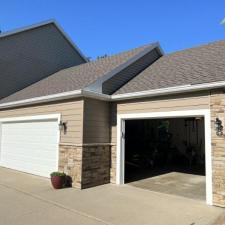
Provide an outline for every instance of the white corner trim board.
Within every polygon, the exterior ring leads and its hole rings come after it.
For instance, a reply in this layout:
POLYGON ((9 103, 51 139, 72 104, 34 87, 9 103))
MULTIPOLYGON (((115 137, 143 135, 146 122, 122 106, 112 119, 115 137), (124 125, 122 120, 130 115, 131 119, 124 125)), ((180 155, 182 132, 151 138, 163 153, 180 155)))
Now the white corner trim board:
POLYGON ((125 148, 123 134, 125 127, 125 120, 138 119, 142 119, 165 118, 171 118, 200 116, 204 116, 205 134, 205 156, 206 178, 206 200, 207 204, 212 205, 212 172, 211 139, 211 130, 210 113, 210 109, 202 109, 198 110, 188 110, 176 111, 158 112, 142 113, 120 114, 117 115, 117 151, 116 184, 124 184, 124 166, 125 148))

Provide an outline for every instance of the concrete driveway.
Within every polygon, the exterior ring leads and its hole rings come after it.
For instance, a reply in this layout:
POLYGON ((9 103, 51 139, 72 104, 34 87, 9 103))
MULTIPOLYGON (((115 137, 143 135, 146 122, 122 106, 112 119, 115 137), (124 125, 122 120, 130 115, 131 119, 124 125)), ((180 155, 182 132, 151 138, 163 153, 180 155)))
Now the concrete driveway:
POLYGON ((167 194, 176 195, 192 199, 205 201, 206 197, 206 190, 205 188, 206 184, 205 180, 205 176, 184 173, 178 172, 170 172, 164 174, 144 179, 129 183, 130 185, 141 188, 153 191, 167 194))
POLYGON ((72 188, 59 190, 53 190, 48 179, 46 179, 2 168, 0 168, 0 224, 5 225, 94 225, 103 225, 105 224, 112 225, 203 225, 212 224, 215 220, 224 210, 220 208, 206 206, 204 202, 160 193, 156 193, 127 185, 122 186, 110 185, 105 185, 80 191, 72 188))

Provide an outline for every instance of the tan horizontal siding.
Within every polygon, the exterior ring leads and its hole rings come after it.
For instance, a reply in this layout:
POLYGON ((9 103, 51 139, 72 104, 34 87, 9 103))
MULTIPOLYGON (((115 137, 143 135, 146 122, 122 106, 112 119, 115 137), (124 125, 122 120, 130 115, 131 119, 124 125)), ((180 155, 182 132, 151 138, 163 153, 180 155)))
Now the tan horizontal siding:
POLYGON ((82 143, 83 135, 83 100, 79 99, 80 100, 68 101, 60 102, 48 104, 32 106, 21 108, 5 110, 0 110, 0 118, 14 117, 27 116, 43 115, 50 114, 54 114, 58 113, 61 114, 61 120, 67 122, 67 132, 64 134, 62 131, 61 134, 60 141, 64 143, 71 143, 78 144, 82 143))
POLYGON ((110 124, 109 120, 110 116, 109 109, 109 103, 107 102, 91 99, 85 99, 84 102, 84 133, 83 142, 86 143, 109 143, 110 139, 110 124))
POLYGON ((201 94, 197 94, 179 95, 165 98, 165 97, 154 99, 139 99, 114 103, 113 102, 111 113, 112 113, 111 124, 111 141, 112 143, 116 143, 117 127, 116 120, 117 114, 141 113, 153 112, 172 111, 185 110, 204 109, 208 109, 209 107, 209 97, 208 93, 203 93, 201 94))

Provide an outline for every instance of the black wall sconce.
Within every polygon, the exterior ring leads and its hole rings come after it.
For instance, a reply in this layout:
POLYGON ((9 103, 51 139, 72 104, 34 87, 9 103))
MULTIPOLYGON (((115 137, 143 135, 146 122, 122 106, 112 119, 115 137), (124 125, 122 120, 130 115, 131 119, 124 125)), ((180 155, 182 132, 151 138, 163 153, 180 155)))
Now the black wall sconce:
POLYGON ((223 135, 223 130, 222 121, 218 118, 216 118, 215 122, 215 126, 216 134, 219 136, 223 135))
POLYGON ((64 135, 66 133, 67 129, 67 122, 60 121, 59 126, 59 130, 64 132, 64 135))

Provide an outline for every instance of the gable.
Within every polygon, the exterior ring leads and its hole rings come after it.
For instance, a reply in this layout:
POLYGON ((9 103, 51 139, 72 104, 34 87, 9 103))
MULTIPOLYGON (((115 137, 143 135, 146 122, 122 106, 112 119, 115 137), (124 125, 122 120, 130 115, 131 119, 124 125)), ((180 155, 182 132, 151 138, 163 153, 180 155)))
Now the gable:
POLYGON ((155 47, 154 49, 143 56, 125 68, 109 79, 102 83, 102 93, 111 95, 112 94, 136 76, 141 72, 147 67, 149 66, 160 57, 163 55, 155 47))
POLYGON ((80 53, 68 40, 54 22, 50 22, 45 24, 13 33, 0 35, 0 99, 10 95, 60 70, 87 62, 80 53))

